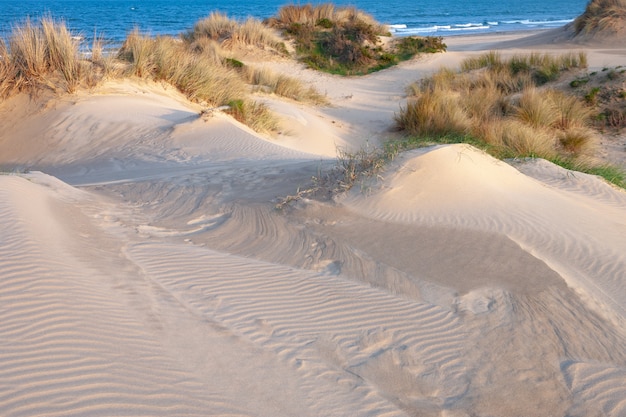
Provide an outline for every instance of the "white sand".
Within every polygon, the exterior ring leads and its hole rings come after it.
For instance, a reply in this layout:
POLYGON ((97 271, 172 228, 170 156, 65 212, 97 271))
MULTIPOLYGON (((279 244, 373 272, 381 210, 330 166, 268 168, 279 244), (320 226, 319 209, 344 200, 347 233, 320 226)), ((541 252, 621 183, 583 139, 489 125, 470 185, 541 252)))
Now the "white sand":
MULTIPOLYGON (((541 160, 511 166, 463 144, 410 151, 393 162, 381 177, 362 184, 331 202, 304 200, 285 212, 273 209, 277 197, 293 194, 331 164, 338 146, 353 149, 377 145, 386 138, 407 84, 445 65, 454 65, 466 56, 495 46, 500 36, 450 38, 450 52, 424 58, 361 78, 341 78, 310 72, 292 64, 276 62, 267 64, 295 74, 327 93, 333 107, 314 108, 262 96, 283 117, 283 133, 276 138, 263 138, 219 113, 206 120, 177 93, 157 85, 125 81, 51 102, 45 109, 20 97, 0 105, 0 166, 15 172, 0 176, 0 416, 208 416, 626 416, 626 193, 590 176, 567 171, 541 160)), ((589 66, 626 65, 623 52, 593 50, 589 66)), ((525 41, 514 44, 507 36, 507 52, 527 49, 525 41)))

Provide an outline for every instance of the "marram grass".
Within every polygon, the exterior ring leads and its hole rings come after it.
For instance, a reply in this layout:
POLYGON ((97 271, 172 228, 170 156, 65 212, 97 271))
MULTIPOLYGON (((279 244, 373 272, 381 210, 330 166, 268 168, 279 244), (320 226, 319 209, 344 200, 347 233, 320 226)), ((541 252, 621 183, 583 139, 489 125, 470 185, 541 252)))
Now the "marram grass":
POLYGON ((598 142, 598 135, 591 127, 592 110, 582 99, 542 86, 548 82, 557 79, 561 73, 572 68, 584 68, 587 63, 586 54, 577 52, 555 55, 533 53, 504 59, 495 51, 465 60, 458 71, 443 69, 428 78, 409 86, 407 103, 395 114, 396 126, 410 135, 403 146, 413 146, 419 143, 444 142, 470 142, 500 158, 541 157, 567 167, 577 167, 585 172, 598 173, 611 182, 623 186, 623 175, 616 169, 612 170, 593 162, 598 142))

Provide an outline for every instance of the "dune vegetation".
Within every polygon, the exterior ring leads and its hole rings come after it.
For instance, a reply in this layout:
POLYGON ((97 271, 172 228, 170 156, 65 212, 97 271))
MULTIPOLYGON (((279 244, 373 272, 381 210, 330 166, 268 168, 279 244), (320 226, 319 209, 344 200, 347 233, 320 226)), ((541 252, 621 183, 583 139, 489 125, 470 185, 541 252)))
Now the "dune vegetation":
POLYGON ((55 23, 51 18, 42 18, 38 25, 27 19, 22 25, 15 27, 8 40, 8 44, 0 38, 0 95, 4 98, 18 92, 36 89, 43 86, 58 86, 69 92, 75 91, 89 70, 89 64, 81 60, 78 51, 78 43, 71 36, 65 25, 55 23))
POLYGON ((283 39, 274 30, 263 24, 260 20, 253 18, 249 18, 242 22, 230 18, 222 13, 216 12, 212 12, 209 16, 197 22, 191 31, 183 35, 184 39, 191 44, 209 39, 219 43, 223 48, 230 49, 243 46, 253 46, 259 48, 268 48, 273 49, 286 55, 286 51, 283 39))
POLYGON ((394 146, 411 147, 426 143, 467 142, 479 147, 500 158, 516 158, 535 157, 544 158, 571 169, 600 174, 615 184, 624 186, 624 177, 622 172, 597 162, 594 157, 599 134, 592 127, 592 118, 596 110, 581 98, 550 86, 550 82, 556 81, 563 72, 586 67, 586 55, 582 53, 569 53, 558 56, 534 53, 514 56, 506 61, 496 52, 490 52, 480 56, 464 60, 459 71, 443 69, 432 76, 410 85, 408 102, 395 116, 397 127, 411 137, 394 146))
POLYGON ((441 37, 404 37, 391 39, 386 27, 377 22, 372 16, 352 7, 337 7, 330 3, 315 5, 291 5, 282 7, 276 16, 265 21, 269 26, 280 29, 286 38, 294 41, 298 58, 312 68, 337 74, 350 75, 363 74, 386 68, 411 58, 421 52, 428 53, 445 51, 446 47, 441 37), (390 42, 382 42, 381 37, 388 37, 390 42))
POLYGON ((217 13, 197 23, 193 31, 179 38, 167 36, 150 37, 135 30, 129 33, 121 49, 115 54, 102 54, 102 42, 96 38, 89 57, 80 51, 78 37, 72 35, 63 22, 46 17, 37 22, 27 21, 14 27, 6 42, 0 39, 0 98, 4 99, 19 93, 37 94, 45 89, 59 93, 72 93, 81 88, 90 88, 107 79, 126 77, 136 77, 169 83, 186 95, 189 99, 209 107, 230 106, 230 112, 234 117, 258 131, 270 131, 276 124, 265 105, 252 101, 250 93, 260 90, 302 101, 325 103, 324 98, 311 87, 305 87, 298 79, 273 73, 267 69, 254 69, 231 57, 227 50, 237 45, 247 45, 281 47, 280 38, 258 20, 249 19, 240 24, 217 13), (253 86, 264 86, 262 90, 253 86))
POLYGON ((280 32, 296 39, 300 58, 314 68, 347 74, 364 73, 389 66, 423 51, 440 51, 446 49, 440 39, 408 38, 393 42, 388 49, 380 45, 380 36, 387 35, 385 28, 370 16, 353 8, 336 8, 331 4, 316 6, 284 6, 276 17, 265 22, 252 18, 238 21, 216 12, 197 22, 192 29, 178 37, 165 36, 153 37, 141 34, 139 29, 131 30, 118 53, 102 53, 102 40, 95 39, 89 57, 80 50, 79 37, 72 35, 64 23, 48 17, 36 22, 28 20, 14 27, 6 42, 0 39, 0 99, 22 92, 29 93, 52 90, 56 93, 71 93, 80 88, 90 88, 107 79, 123 77, 138 77, 171 84, 192 100, 208 107, 229 106, 232 115, 257 131, 268 131, 276 124, 263 104, 254 102, 250 93, 259 92, 280 95, 294 100, 322 104, 326 102, 324 97, 295 78, 247 65, 235 57, 243 49, 261 50, 284 56, 288 55, 285 39, 280 32))
POLYGON ((601 33, 607 35, 626 34, 626 30, 625 26, 626 20, 626 0, 592 0, 587 5, 585 12, 574 21, 575 34, 594 34, 601 33))

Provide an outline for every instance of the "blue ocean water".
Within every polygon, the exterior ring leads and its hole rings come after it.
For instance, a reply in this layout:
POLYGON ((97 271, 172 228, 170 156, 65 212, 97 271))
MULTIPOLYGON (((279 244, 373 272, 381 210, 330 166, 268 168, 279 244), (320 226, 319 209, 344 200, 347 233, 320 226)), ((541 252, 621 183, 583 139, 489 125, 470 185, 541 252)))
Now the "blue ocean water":
MULTIPOLYGON (((155 35, 175 35, 192 28, 195 22, 207 16, 213 11, 220 11, 231 17, 241 19, 251 16, 262 19, 275 15, 279 8, 286 4, 304 4, 308 1, 296 2, 288 0, 104 0, 0 0, 0 35, 6 35, 14 24, 22 22, 27 18, 35 19, 48 15, 65 22, 72 32, 83 37, 87 43, 95 34, 115 44, 120 44, 128 32, 137 27, 144 33, 155 35)), ((391 31, 399 35, 424 35, 447 36, 471 33, 501 32, 558 27, 570 22, 584 11, 587 0, 426 0, 333 0, 334 4, 354 6, 371 14, 380 22, 391 25, 391 31)))

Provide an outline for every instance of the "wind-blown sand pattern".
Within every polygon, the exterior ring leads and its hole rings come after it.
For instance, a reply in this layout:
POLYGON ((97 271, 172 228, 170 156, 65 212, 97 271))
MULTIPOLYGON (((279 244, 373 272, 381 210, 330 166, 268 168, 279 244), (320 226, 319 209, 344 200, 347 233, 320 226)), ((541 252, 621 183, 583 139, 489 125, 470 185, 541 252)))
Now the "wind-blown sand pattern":
MULTIPOLYGON (((267 63, 276 70, 289 71, 326 93, 334 106, 321 108, 264 98, 282 118, 283 132, 278 138, 266 139, 218 112, 207 118, 177 93, 161 86, 130 81, 112 82, 91 93, 80 93, 53 101, 44 109, 19 97, 2 105, 0 123, 0 165, 14 171, 0 177, 0 416, 201 416, 625 416, 626 406, 626 193, 592 176, 570 172, 542 160, 507 164, 466 145, 439 146, 402 153, 382 174, 329 201, 302 200, 283 212, 275 208, 276 199, 309 185, 311 177, 332 166, 337 147, 352 149, 377 145, 385 138, 409 82, 497 43, 497 37, 451 39, 449 53, 422 58, 364 78, 341 78, 315 73, 284 62, 267 63)), ((622 54, 594 52, 589 66, 624 65, 622 54)))

